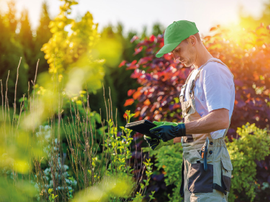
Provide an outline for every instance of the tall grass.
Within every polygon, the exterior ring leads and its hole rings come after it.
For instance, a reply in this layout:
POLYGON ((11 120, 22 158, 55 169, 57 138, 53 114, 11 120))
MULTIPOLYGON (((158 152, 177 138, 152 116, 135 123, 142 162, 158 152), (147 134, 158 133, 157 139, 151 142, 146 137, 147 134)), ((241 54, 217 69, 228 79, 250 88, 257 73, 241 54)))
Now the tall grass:
MULTIPOLYGON (((93 201, 139 201, 146 190, 151 174, 149 169, 150 161, 145 161, 146 155, 141 155, 141 164, 132 158, 132 145, 135 145, 135 156, 138 152, 133 140, 130 130, 117 125, 117 109, 113 109, 110 88, 109 92, 109 98, 106 98, 104 88, 104 107, 106 111, 106 118, 101 117, 101 108, 99 112, 92 111, 89 102, 92 95, 86 90, 82 92, 76 97, 67 97, 59 81, 54 79, 57 96, 53 96, 56 107, 44 107, 45 111, 40 112, 40 107, 44 105, 42 89, 37 83, 38 77, 38 61, 34 80, 28 83, 28 92, 18 99, 16 94, 19 76, 20 59, 17 69, 13 107, 11 110, 8 98, 8 90, 9 72, 6 79, 5 92, 2 80, 0 80, 2 105, 1 120, 1 147, 0 151, 1 159, 1 181, 0 188, 4 200, 9 201, 69 201, 78 193, 74 200, 84 201, 82 196, 86 196, 88 201, 92 197, 93 201), (99 190, 98 194, 93 194, 92 190, 99 190)), ((50 98, 44 101, 51 102, 50 98)))

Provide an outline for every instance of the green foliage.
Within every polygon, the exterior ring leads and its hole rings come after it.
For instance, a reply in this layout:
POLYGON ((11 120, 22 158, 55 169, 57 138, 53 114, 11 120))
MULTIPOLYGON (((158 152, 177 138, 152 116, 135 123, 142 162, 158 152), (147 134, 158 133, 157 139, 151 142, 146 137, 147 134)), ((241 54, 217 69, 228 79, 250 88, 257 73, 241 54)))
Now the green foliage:
MULTIPOLYGON (((23 48, 18 41, 16 41, 15 33, 12 32, 14 24, 14 19, 9 17, 14 13, 9 13, 5 16, 0 15, 0 41, 1 39, 0 47, 0 53, 1 51, 0 60, 0 70, 2 83, 3 88, 8 88, 7 98, 8 104, 13 103, 15 94, 15 88, 17 69, 18 64, 22 55, 23 57, 23 48)), ((17 96, 22 98, 23 93, 27 92, 27 72, 28 66, 24 58, 22 61, 19 69, 20 79, 18 80, 17 91, 17 96)), ((17 27, 17 22, 16 25, 17 27)))
POLYGON ((152 168, 153 163, 151 163, 151 159, 147 159, 146 162, 143 162, 146 168, 146 176, 148 180, 144 180, 142 181, 146 184, 142 184, 141 182, 140 186, 142 190, 144 190, 146 186, 147 187, 149 184, 149 180, 152 174, 153 174, 152 170, 151 166, 152 168))
MULTIPOLYGON (((28 65, 30 71, 30 66, 32 70, 33 68, 35 73, 36 62, 34 58, 35 53, 34 52, 34 41, 32 33, 31 26, 29 20, 28 11, 24 9, 21 13, 20 21, 20 31, 18 34, 17 39, 23 48, 23 57, 28 65)), ((30 79, 34 80, 34 77, 30 79)))
MULTIPOLYGON (((132 177, 132 170, 127 163, 130 158, 131 158, 130 145, 133 139, 131 137, 131 130, 121 127, 119 127, 123 130, 119 134, 118 128, 114 124, 111 118, 107 121, 108 125, 108 129, 107 132, 103 131, 104 132, 102 140, 102 153, 99 153, 100 155, 94 150, 91 152, 92 156, 92 161, 88 167, 88 172, 93 180, 90 188, 84 187, 86 189, 82 191, 75 195, 74 201, 83 201, 87 199, 89 201, 110 201, 119 202, 126 198, 126 199, 130 198, 132 192, 135 187, 132 177)), ((74 151, 71 155, 77 154, 77 152, 74 147, 74 151)), ((74 167, 79 165, 74 164, 73 168, 74 167)), ((85 161, 84 160, 85 157, 80 160, 85 161)), ((75 175, 79 171, 75 171, 75 175)), ((69 142, 69 146, 71 145, 69 142)))
POLYGON ((11 0, 7 3, 8 7, 8 11, 5 16, 5 17, 7 20, 7 22, 9 26, 9 30, 14 37, 15 33, 15 30, 16 32, 18 20, 16 19, 16 15, 15 0, 11 0))
POLYGON ((94 23, 92 14, 88 12, 82 17, 80 21, 76 21, 68 17, 71 12, 71 6, 77 4, 77 1, 64 1, 64 5, 60 7, 60 12, 58 15, 49 25, 52 36, 48 43, 44 44, 42 48, 45 54, 45 58, 47 59, 50 66, 49 71, 52 74, 56 74, 60 75, 66 73, 62 85, 64 85, 68 94, 72 96, 82 89, 83 85, 87 86, 89 92, 94 92, 102 87, 102 83, 104 72, 102 65, 103 61, 94 57, 93 53, 93 46, 97 43, 99 36, 97 29, 98 25, 94 23), (71 26, 69 31, 67 26, 71 26))
POLYGON ((49 195, 49 200, 50 202, 54 202, 55 200, 58 196, 59 195, 55 195, 51 192, 53 192, 53 189, 50 188, 48 191, 49 195))
POLYGON ((138 191, 136 195, 134 199, 133 197, 133 202, 142 202, 144 198, 144 196, 140 193, 138 191))
POLYGON ((255 124, 251 124, 247 123, 246 125, 242 126, 242 128, 238 128, 237 133, 240 137, 239 139, 233 139, 233 141, 227 143, 228 150, 230 155, 233 166, 233 172, 232 185, 229 197, 229 201, 235 201, 235 194, 239 193, 244 192, 246 196, 248 201, 253 201, 256 195, 256 189, 259 186, 256 182, 256 166, 255 160, 264 160, 266 156, 270 155, 269 144, 270 146, 270 139, 269 132, 265 129, 260 129, 255 126, 255 124))
MULTIPOLYGON (((34 53, 35 57, 31 59, 36 62, 37 62, 39 58, 38 71, 38 73, 45 72, 47 72, 49 68, 49 65, 44 57, 46 55, 41 51, 42 45, 48 42, 52 35, 50 31, 49 24, 51 20, 50 13, 49 15, 48 9, 48 5, 45 0, 42 5, 42 9, 40 17, 39 24, 36 30, 36 33, 34 39, 34 53)), ((36 68, 35 66, 30 66, 29 69, 28 73, 28 77, 33 80, 34 76, 35 76, 36 68)))
POLYGON ((30 200, 28 199, 33 199, 35 194, 37 194, 33 185, 32 185, 28 182, 25 180, 18 179, 15 181, 11 179, 7 179, 7 177, 1 175, 3 174, 1 173, 0 181, 0 185, 1 199, 2 201, 17 202, 15 201, 27 202, 30 200))
MULTIPOLYGON (((146 190, 149 185, 150 180, 153 173, 153 169, 152 171, 153 165, 154 163, 151 162, 151 158, 147 159, 146 159, 145 163, 144 161, 143 163, 145 167, 143 167, 147 170, 145 171, 146 177, 147 178, 142 181, 144 182, 140 182, 140 191, 136 193, 135 197, 133 198, 133 202, 136 202, 143 201, 144 197, 143 195, 146 191, 146 190)), ((149 194, 149 201, 153 200, 156 198, 154 197, 155 191, 151 191, 151 194, 149 194)))
MULTIPOLYGON (((73 198, 74 189, 77 185, 77 181, 70 175, 69 166, 65 165, 62 161, 60 154, 59 149, 56 144, 57 140, 50 142, 51 138, 51 133, 52 133, 51 129, 48 125, 46 126, 40 126, 40 131, 35 135, 45 137, 46 145, 43 149, 47 154, 48 167, 43 171, 36 173, 35 178, 36 182, 32 181, 38 189, 39 193, 43 192, 48 190, 48 195, 50 201, 57 197, 56 192, 59 196, 60 200, 71 199, 73 198), (57 181, 57 185, 55 185, 55 181, 57 181), (54 194, 51 192, 54 191, 54 194)), ((38 195, 35 197, 39 200, 42 198, 38 195)), ((42 194, 46 197, 46 193, 42 194)))
POLYGON ((109 125, 107 138, 105 140, 105 153, 106 153, 111 156, 110 157, 111 162, 108 168, 107 172, 112 172, 110 173, 119 172, 129 172, 131 168, 126 164, 127 160, 131 158, 131 154, 129 148, 131 143, 133 139, 131 136, 131 131, 122 127, 120 127, 125 133, 119 137, 117 133, 117 128, 113 126, 113 122, 109 119, 108 127, 109 125))
MULTIPOLYGON (((265 30, 259 28, 265 26, 263 25, 267 26, 269 25, 270 15, 270 3, 269 1, 265 1, 261 12, 257 17, 253 16, 246 12, 245 11, 243 7, 240 7, 239 12, 239 24, 236 26, 240 26, 239 25, 245 29, 247 31, 253 30, 257 29, 258 30, 259 29, 261 35, 262 34, 268 35, 268 30, 265 30), (260 25, 262 26, 258 27, 260 25)), ((270 42, 269 38, 267 38, 264 40, 268 43, 270 42)))
MULTIPOLYGON (((109 25, 103 28, 101 32, 101 42, 99 45, 101 51, 100 56, 105 57, 105 62, 104 66, 105 70, 104 82, 105 96, 107 97, 111 97, 113 101, 112 106, 117 109, 117 114, 121 114, 117 118, 117 124, 122 125, 126 122, 121 115, 123 115, 127 109, 123 106, 127 97, 127 92, 130 87, 136 87, 139 85, 132 79, 130 79, 131 71, 127 71, 119 64, 121 60, 130 61, 138 58, 138 55, 134 56, 133 53, 135 47, 135 43, 130 43, 131 38, 137 33, 133 32, 128 32, 126 37, 123 32, 123 27, 120 23, 115 26, 109 25), (106 44, 106 40, 113 44, 116 44, 116 47, 106 45, 106 47, 112 50, 103 50, 101 44, 106 44), (116 52, 117 47, 120 49, 116 52), (113 55, 111 51, 115 52, 113 55)), ((106 116, 104 107, 104 103, 100 102, 103 98, 104 89, 99 89, 96 94, 90 94, 90 103, 92 110, 99 111, 100 107, 102 110, 102 116, 105 117, 106 116)), ((133 108, 129 108, 129 110, 134 111, 134 105, 133 108)))
POLYGON ((121 198, 123 199, 127 198, 130 194, 132 190, 133 186, 132 179, 131 177, 123 173, 120 173, 113 176, 108 176, 103 178, 100 182, 95 184, 95 185, 84 190, 79 192, 74 198, 75 199, 71 201, 78 202, 84 201, 99 202, 105 202, 109 201, 114 202, 118 202, 122 201, 121 198))
POLYGON ((173 202, 177 202, 182 200, 181 196, 180 195, 180 190, 182 177, 181 173, 182 167, 182 148, 180 144, 174 144, 176 145, 169 146, 165 146, 156 151, 153 151, 150 153, 156 157, 156 161, 155 165, 158 169, 162 169, 164 170, 165 182, 167 186, 172 185, 174 185, 173 192, 172 194, 168 194, 168 198, 173 202))

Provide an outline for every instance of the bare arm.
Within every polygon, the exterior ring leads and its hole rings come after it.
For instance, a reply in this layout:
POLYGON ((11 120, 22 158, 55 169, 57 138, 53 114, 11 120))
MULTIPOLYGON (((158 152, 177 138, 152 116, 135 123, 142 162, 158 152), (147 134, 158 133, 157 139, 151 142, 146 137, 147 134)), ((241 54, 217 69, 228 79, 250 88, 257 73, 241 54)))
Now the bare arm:
MULTIPOLYGON (((186 134, 193 134, 208 133, 222 129, 227 129, 225 128, 229 127, 229 112, 228 110, 223 108, 223 109, 214 110, 204 117, 199 119, 195 121, 190 121, 192 122, 185 123, 186 130, 186 134)), ((178 143, 181 142, 181 137, 178 137, 174 138, 174 143, 178 143)))
POLYGON ((229 110, 222 108, 223 109, 218 109, 211 112, 207 115, 206 116, 195 121, 190 121, 192 122, 185 123, 186 130, 186 134, 193 134, 208 133, 219 130, 228 128, 229 126, 229 110))

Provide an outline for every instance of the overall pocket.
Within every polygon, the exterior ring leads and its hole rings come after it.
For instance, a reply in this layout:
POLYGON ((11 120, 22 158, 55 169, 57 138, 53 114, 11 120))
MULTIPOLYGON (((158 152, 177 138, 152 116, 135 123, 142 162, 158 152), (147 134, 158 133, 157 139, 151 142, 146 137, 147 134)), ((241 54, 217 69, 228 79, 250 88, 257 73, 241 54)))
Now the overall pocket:
POLYGON ((190 170, 188 174, 188 190, 192 193, 206 193, 213 192, 213 165, 211 164, 207 164, 208 168, 207 171, 204 170, 203 163, 194 163, 196 164, 191 164, 190 170))
POLYGON ((231 162, 228 160, 221 160, 222 168, 222 177, 221 179, 222 185, 225 190, 225 191, 229 192, 230 191, 231 183, 231 173, 233 169, 232 166, 231 162))

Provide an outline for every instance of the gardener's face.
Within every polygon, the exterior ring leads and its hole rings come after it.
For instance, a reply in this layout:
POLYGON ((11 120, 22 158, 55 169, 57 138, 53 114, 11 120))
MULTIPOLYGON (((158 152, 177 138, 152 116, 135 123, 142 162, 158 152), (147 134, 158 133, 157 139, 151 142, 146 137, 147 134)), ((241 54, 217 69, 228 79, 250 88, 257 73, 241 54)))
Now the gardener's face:
POLYGON ((194 46, 193 40, 191 38, 187 38, 187 39, 181 42, 172 52, 173 55, 175 59, 177 59, 187 67, 191 66, 195 62, 196 56, 196 50, 194 46))

